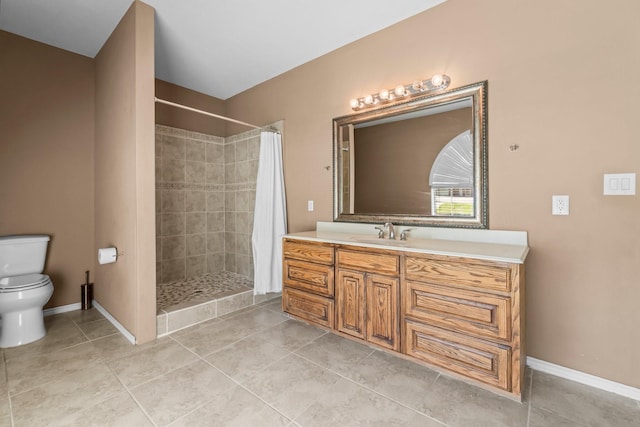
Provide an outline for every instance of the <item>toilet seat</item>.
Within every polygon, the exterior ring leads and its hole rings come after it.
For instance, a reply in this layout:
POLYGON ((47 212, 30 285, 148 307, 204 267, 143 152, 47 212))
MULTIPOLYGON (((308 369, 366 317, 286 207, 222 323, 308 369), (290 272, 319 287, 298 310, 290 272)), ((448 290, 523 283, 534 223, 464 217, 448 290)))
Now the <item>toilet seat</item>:
POLYGON ((0 278, 0 294, 4 293, 21 292, 45 286, 52 283, 49 276, 41 274, 27 274, 24 275, 0 278))

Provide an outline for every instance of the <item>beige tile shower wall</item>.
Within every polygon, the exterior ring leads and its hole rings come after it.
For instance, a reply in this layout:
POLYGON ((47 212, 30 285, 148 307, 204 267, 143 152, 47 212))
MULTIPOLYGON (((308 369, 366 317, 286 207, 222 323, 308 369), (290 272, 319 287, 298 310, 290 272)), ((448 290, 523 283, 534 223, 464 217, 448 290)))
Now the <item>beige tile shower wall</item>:
POLYGON ((225 141, 225 203, 226 207, 225 218, 225 270, 237 273, 253 280, 253 263, 251 239, 253 224, 256 182, 260 141, 260 130, 255 130, 229 137, 225 141))
POLYGON ((203 274, 224 270, 224 138, 184 130, 156 124, 156 224, 157 282, 161 283, 199 276, 203 274))

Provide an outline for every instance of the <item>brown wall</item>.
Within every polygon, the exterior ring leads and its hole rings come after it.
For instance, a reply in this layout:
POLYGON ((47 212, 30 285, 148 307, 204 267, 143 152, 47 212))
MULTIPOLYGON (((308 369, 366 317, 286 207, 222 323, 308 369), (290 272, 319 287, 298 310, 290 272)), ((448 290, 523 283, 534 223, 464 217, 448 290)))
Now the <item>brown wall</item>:
POLYGON ((450 0, 430 10, 349 45, 255 87, 226 101, 228 116, 259 124, 286 119, 285 181, 288 198, 289 231, 313 230, 316 221, 332 219, 332 172, 323 168, 332 164, 332 118, 350 113, 349 99, 441 72, 451 75, 454 87, 487 79, 489 83, 488 123, 490 228, 495 229, 528 230, 531 249, 527 267, 528 355, 633 386, 640 387, 640 359, 638 262, 640 255, 640 197, 603 197, 602 190, 603 172, 639 172, 640 154, 636 125, 640 113, 639 52, 640 26, 635 22, 640 13, 640 1, 616 0, 616 7, 603 7, 601 2, 590 0, 515 2, 508 0, 450 0), (554 193, 571 195, 571 216, 551 216, 551 197, 554 193), (305 211, 308 198, 316 200, 316 212, 305 211), (519 151, 510 152, 509 145, 519 144, 519 151))
MULTIPOLYGON (((203 133, 216 136, 225 136, 226 122, 220 119, 214 118, 188 111, 164 104, 156 103, 155 111, 157 124, 169 126, 203 133)), ((220 115, 225 115, 225 101, 179 86, 161 80, 155 79, 155 97, 187 106, 197 109, 220 115)))
POLYGON ((115 246, 124 254, 115 264, 96 265, 96 283, 94 294, 96 300, 142 343, 155 338, 155 139, 154 135, 153 38, 154 13, 152 8, 136 0, 130 8, 96 57, 96 82, 95 177, 95 248, 115 246))
POLYGON ((84 271, 93 269, 93 246, 94 213, 93 197, 94 65, 91 59, 8 33, 0 30, 0 198, 3 202, 0 217, 0 234, 42 233, 51 235, 45 272, 52 277, 55 292, 46 307, 51 307, 77 303, 80 299, 80 285, 84 280, 84 271))
POLYGON ((471 107, 395 122, 355 129, 354 133, 355 149, 355 213, 411 214, 431 215, 431 189, 429 185, 429 176, 435 159, 445 145, 458 135, 467 130, 471 130, 473 125, 471 107))

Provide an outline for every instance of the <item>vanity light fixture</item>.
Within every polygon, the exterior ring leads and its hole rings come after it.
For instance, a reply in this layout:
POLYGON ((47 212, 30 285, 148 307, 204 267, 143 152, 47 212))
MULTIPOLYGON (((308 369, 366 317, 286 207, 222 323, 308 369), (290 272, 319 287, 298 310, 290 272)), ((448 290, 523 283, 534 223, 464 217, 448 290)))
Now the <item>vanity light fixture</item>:
POLYGON ((417 80, 411 84, 403 85, 399 85, 392 89, 385 89, 375 94, 370 94, 356 99, 356 98, 350 100, 350 105, 353 110, 359 110, 372 107, 376 105, 393 101, 402 98, 409 98, 422 94, 446 89, 449 85, 451 81, 450 77, 444 74, 435 74, 432 78, 424 80, 417 80))

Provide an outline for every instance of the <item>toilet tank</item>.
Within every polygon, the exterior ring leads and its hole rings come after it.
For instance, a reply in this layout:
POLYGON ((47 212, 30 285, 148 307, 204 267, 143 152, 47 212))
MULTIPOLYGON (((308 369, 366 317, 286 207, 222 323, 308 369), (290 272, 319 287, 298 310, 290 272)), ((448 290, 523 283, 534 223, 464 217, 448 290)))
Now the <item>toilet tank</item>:
POLYGON ((36 273, 42 273, 45 263, 47 247, 50 237, 46 235, 13 235, 9 236, 0 236, 0 277, 15 276, 36 273))

